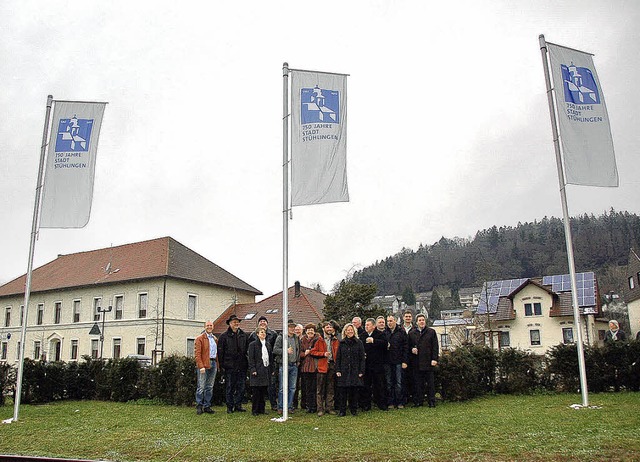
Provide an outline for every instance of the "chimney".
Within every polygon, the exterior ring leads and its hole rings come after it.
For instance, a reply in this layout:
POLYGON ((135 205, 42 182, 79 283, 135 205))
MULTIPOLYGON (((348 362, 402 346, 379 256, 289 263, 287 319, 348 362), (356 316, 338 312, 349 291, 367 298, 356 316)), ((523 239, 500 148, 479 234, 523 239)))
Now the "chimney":
POLYGON ((300 289, 300 283, 299 281, 295 281, 294 286, 295 287, 294 292, 294 297, 300 297, 301 294, 300 289))

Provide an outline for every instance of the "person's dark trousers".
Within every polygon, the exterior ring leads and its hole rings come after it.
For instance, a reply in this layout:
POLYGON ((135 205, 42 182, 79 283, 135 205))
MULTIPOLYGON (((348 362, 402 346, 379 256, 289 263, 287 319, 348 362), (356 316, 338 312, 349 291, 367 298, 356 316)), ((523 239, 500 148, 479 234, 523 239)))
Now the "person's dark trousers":
POLYGON ((297 377, 296 390, 294 396, 293 408, 297 410, 299 403, 301 409, 306 409, 302 406, 305 406, 304 394, 305 392, 302 386, 302 371, 300 367, 298 367, 298 373, 297 377))
POLYGON ((431 405, 435 405, 435 388, 434 373, 433 368, 425 371, 415 371, 414 373, 415 381, 414 379, 413 398, 414 405, 422 405, 424 401, 425 389, 426 388, 428 403, 431 405))
POLYGON ((402 364, 385 364, 385 370, 387 390, 387 404, 390 406, 395 406, 404 405, 402 390, 402 385, 403 373, 402 364))
POLYGON ((246 370, 225 370, 226 394, 226 400, 227 408, 233 410, 241 408, 245 392, 246 370))
POLYGON ((265 414, 265 396, 267 392, 267 386, 263 386, 259 387, 252 387, 252 415, 265 414))
POLYGON ((413 376, 413 372, 410 366, 406 367, 408 368, 402 370, 402 405, 406 405, 408 403, 412 400, 412 391, 414 378, 413 376))
POLYGON ((386 410, 388 406, 387 405, 387 392, 385 372, 384 369, 380 369, 373 372, 372 377, 372 390, 373 399, 378 408, 382 410, 386 410))
POLYGON ((358 403, 359 403, 358 398, 360 387, 337 387, 337 401, 339 409, 340 414, 346 414, 347 403, 349 407, 352 414, 354 415, 357 413, 358 403))
POLYGON ((373 372, 370 370, 366 370, 363 379, 364 385, 360 389, 358 394, 359 398, 359 407, 364 411, 369 411, 371 408, 372 398, 373 380, 373 372))
POLYGON ((436 401, 435 392, 435 384, 434 369, 430 369, 426 371, 427 398, 430 406, 435 406, 436 401))
POLYGON ((318 372, 317 377, 317 405, 318 411, 329 412, 335 411, 336 407, 335 402, 335 363, 329 363, 328 372, 323 374, 318 372))
POLYGON ((278 397, 278 374, 271 374, 268 389, 268 395, 271 407, 272 410, 276 410, 278 402, 277 403, 278 397))
POLYGON ((316 395, 316 372, 311 373, 303 372, 302 375, 302 399, 301 408, 313 413, 317 412, 316 395))

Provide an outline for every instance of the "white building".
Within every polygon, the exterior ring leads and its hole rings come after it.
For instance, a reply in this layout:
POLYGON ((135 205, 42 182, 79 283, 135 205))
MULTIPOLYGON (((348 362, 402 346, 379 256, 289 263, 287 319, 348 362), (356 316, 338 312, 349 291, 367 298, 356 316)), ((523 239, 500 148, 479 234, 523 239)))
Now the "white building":
MULTIPOLYGON (((84 355, 108 358, 116 358, 134 354, 152 356, 155 361, 168 354, 192 354, 195 337, 200 334, 206 319, 215 319, 231 305, 239 303, 253 303, 260 291, 170 237, 97 250, 64 255, 34 270, 32 274, 32 288, 28 312, 25 357, 68 361, 78 360, 84 355), (100 334, 91 334, 96 324, 101 331, 104 318, 104 343, 100 343, 100 334)), ((0 309, 4 314, 0 327, 0 361, 16 361, 19 355, 26 275, 0 286, 0 309)))

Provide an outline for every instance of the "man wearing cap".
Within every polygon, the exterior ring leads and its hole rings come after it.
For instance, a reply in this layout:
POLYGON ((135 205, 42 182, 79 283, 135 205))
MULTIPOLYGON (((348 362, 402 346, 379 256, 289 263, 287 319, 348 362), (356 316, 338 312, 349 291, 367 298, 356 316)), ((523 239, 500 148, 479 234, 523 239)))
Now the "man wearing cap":
POLYGON ((198 415, 203 413, 212 414, 215 412, 211 409, 211 404, 214 384, 217 371, 217 357, 218 353, 217 340, 213 333, 213 321, 207 320, 205 323, 205 331, 195 339, 195 356, 197 367, 196 411, 198 415))
MULTIPOLYGON (((264 316, 260 316, 257 323, 257 327, 266 329, 266 343, 270 345, 272 352, 276 341, 278 334, 268 327, 268 319, 264 316)), ((271 409, 275 411, 277 407, 277 375, 274 374, 269 377, 268 393, 271 409)), ((250 344, 258 338, 256 333, 257 329, 249 335, 248 344, 250 344)))
POLYGON ((244 331, 239 328, 240 320, 234 313, 227 319, 226 323, 229 327, 220 337, 218 343, 218 355, 220 367, 224 370, 225 377, 227 413, 240 412, 246 412, 242 405, 242 401, 244 396, 248 365, 247 350, 248 352, 248 337, 244 331))
MULTIPOLYGON (((287 343, 286 349, 287 355, 288 387, 288 402, 287 404, 289 412, 293 412, 293 405, 298 375, 298 367, 300 355, 300 340, 295 331, 296 324, 290 319, 287 326, 287 343)), ((279 371, 278 413, 282 413, 284 408, 283 397, 284 395, 283 390, 284 386, 283 381, 283 355, 284 339, 281 333, 277 338, 273 350, 274 359, 279 371)))

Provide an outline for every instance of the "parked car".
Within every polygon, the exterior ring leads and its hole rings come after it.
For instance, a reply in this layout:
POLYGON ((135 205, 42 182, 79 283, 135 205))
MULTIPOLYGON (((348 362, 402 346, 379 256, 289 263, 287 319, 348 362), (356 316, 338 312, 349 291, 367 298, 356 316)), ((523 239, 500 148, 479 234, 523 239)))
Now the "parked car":
POLYGON ((132 358, 137 360, 139 365, 144 368, 149 368, 152 364, 152 358, 148 356, 135 354, 131 354, 126 357, 128 358, 132 358))

